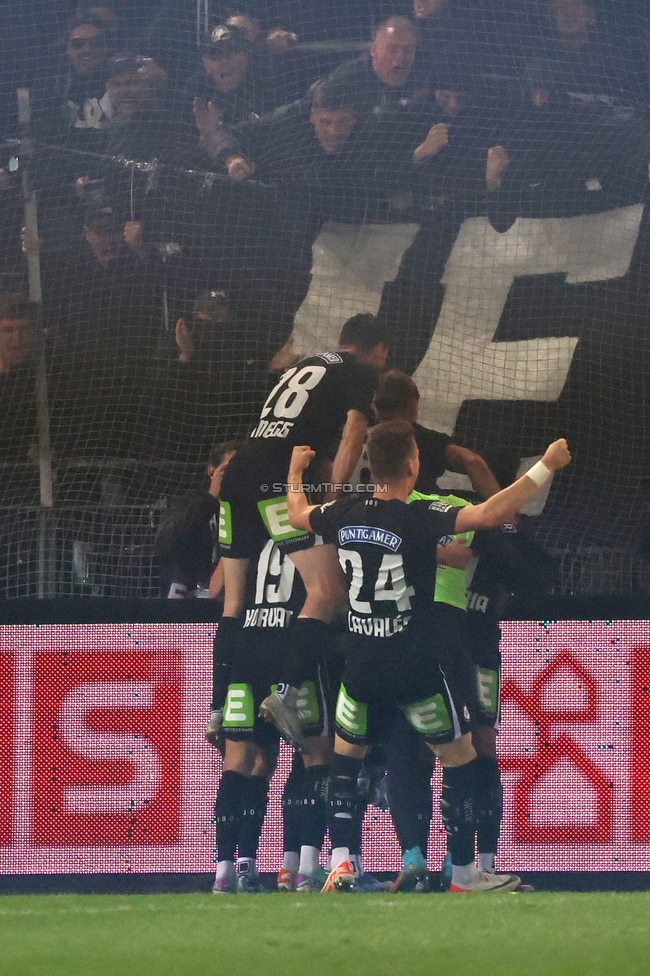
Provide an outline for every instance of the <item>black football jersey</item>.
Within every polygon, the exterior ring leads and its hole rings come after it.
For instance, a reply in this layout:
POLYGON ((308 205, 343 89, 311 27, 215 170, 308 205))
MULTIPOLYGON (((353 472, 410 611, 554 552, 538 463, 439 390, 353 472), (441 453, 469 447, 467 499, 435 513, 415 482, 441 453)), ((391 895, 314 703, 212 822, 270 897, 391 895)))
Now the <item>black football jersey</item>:
POLYGON ((495 528, 475 533, 472 547, 479 559, 468 590, 468 608, 471 625, 480 626, 481 618, 488 620, 490 625, 497 626, 502 606, 498 597, 504 589, 515 594, 546 593, 554 581, 556 570, 555 563, 550 555, 526 533, 525 522, 509 520, 495 528))
POLYGON ((349 410, 355 409, 370 419, 372 402, 378 379, 378 372, 373 368, 361 363, 353 356, 344 352, 326 352, 303 360, 285 372, 267 398, 250 438, 252 442, 259 441, 282 445, 289 455, 294 445, 308 444, 318 455, 332 456, 336 449, 349 410))
POLYGON ((280 629, 288 627, 292 619, 302 606, 306 596, 301 577, 291 559, 277 547, 270 538, 263 548, 257 560, 250 560, 247 576, 245 609, 243 624, 244 628, 280 629))
POLYGON ((314 509, 309 517, 312 530, 323 537, 324 542, 337 545, 341 565, 349 583, 348 629, 351 633, 374 638, 390 638, 416 623, 425 624, 432 612, 436 569, 437 542, 442 536, 454 534, 458 509, 439 501, 415 501, 408 505, 397 499, 387 500, 352 496, 314 509))
POLYGON ((453 443, 451 437, 443 433, 426 428, 416 422, 413 426, 415 439, 419 450, 420 462, 420 469, 415 489, 424 493, 438 493, 437 481, 442 475, 447 467, 445 452, 447 446, 453 443))

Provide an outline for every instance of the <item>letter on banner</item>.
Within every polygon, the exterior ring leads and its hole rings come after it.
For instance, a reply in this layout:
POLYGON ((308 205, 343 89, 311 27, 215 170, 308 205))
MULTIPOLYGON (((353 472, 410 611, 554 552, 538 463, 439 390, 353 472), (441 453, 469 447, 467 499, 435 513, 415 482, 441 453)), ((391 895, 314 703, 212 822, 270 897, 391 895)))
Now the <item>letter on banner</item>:
POLYGON ((294 351, 301 355, 310 355, 336 348, 341 328, 347 319, 358 313, 368 312, 375 315, 379 310, 384 284, 395 279, 404 253, 413 242, 419 226, 413 223, 384 225, 370 224, 340 224, 326 221, 313 247, 312 281, 308 294, 295 316, 294 351))
POLYGON ((88 760, 129 762, 133 768, 133 778, 123 785, 67 786, 65 790, 65 813, 86 814, 130 813, 142 810, 152 802, 159 790, 161 779, 161 760, 148 739, 132 734, 97 731, 87 724, 88 713, 100 709, 111 710, 141 708, 151 708, 153 704, 153 683, 140 681, 123 682, 89 682, 78 685, 68 692, 62 703, 60 713, 60 731, 66 745, 70 750, 88 760))
MULTIPOLYGON (((643 211, 642 203, 623 208, 568 218, 518 219, 505 234, 499 234, 484 216, 464 221, 446 264, 442 280, 445 287, 444 301, 430 345, 414 376, 421 393, 421 423, 452 434, 460 406, 467 399, 554 401, 560 397, 579 337, 557 337, 507 342, 492 342, 515 277, 565 273, 568 285, 623 277, 629 269, 643 211)), ((378 312, 384 283, 395 279, 403 255, 415 237, 418 225, 406 224, 353 226, 327 222, 313 247, 312 285, 295 318, 295 351, 304 356, 335 347, 342 323, 356 312, 378 312)))

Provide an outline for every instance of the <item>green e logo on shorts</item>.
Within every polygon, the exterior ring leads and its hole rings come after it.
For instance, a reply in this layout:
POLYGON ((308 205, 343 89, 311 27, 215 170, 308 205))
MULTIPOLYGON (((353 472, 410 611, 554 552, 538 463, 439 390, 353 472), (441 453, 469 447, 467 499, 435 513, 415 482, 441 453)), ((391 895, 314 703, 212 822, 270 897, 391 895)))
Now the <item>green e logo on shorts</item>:
POLYGON ((316 691, 316 687, 314 681, 305 681, 300 690, 296 704, 301 725, 306 726, 317 724, 320 720, 319 700, 316 691))
MULTIPOLYGON (((297 710, 300 723, 303 727, 307 727, 320 724, 321 719, 319 701, 319 697, 316 690, 316 684, 312 681, 306 681, 301 685, 296 703, 297 710)), ((278 689, 278 684, 272 684, 270 690, 275 693, 278 689)))
POLYGON ((271 539, 276 543, 307 535, 303 529, 294 529, 289 522, 286 499, 286 495, 258 502, 258 509, 271 539))
POLYGON ((352 735, 359 737, 365 737, 367 733, 367 704, 357 702, 349 696, 343 684, 342 684, 339 691, 336 708, 335 719, 340 728, 352 735))
POLYGON ((423 734, 445 733, 452 729, 452 722, 444 698, 439 693, 432 697, 422 701, 404 706, 400 706, 406 718, 416 731, 423 734))
POLYGON ((496 715, 498 710, 498 696, 499 688, 498 673, 494 670, 483 668, 476 666, 476 672, 477 692, 481 708, 487 715, 496 715))
POLYGON ((254 701, 252 689, 249 684, 229 684, 224 710, 223 728, 253 728, 255 717, 254 701))
POLYGON ((230 545, 232 544, 232 519, 230 502, 220 501, 219 510, 218 533, 218 538, 220 543, 230 545))

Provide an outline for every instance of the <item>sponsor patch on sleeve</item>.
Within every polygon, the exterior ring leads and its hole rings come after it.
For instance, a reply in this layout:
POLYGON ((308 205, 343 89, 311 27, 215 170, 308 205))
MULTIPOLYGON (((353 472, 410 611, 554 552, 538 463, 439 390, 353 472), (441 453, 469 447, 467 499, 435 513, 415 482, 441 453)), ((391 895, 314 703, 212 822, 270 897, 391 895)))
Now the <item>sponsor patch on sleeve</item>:
POLYGON ((400 546, 403 540, 397 535, 387 530, 376 527, 368 526, 347 526, 340 528, 338 533, 339 545, 342 547, 347 544, 356 543, 368 543, 373 545, 377 545, 395 552, 400 546))
POLYGON ((429 510, 442 513, 446 513, 452 510, 455 507, 440 501, 433 501, 428 506, 429 510))
POLYGON ((334 352, 325 352, 327 353, 317 354, 318 358, 320 358, 328 364, 340 363, 344 362, 342 358, 338 353, 334 352))

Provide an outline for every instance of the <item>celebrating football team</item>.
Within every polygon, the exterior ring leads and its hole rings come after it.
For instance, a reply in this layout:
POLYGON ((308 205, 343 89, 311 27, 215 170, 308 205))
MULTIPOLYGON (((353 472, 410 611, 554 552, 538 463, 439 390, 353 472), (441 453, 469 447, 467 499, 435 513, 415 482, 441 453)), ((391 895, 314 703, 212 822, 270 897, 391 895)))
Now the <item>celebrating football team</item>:
POLYGON ((387 335, 372 314, 359 314, 345 322, 337 348, 300 360, 285 371, 268 397, 248 439, 229 462, 222 480, 219 523, 225 608, 214 644, 213 703, 206 737, 223 751, 224 762, 216 809, 218 859, 214 893, 261 892, 256 857, 280 736, 296 750, 283 795, 284 852, 278 890, 308 892, 430 891, 427 850, 432 810, 431 769, 437 758, 443 768, 439 806, 449 850, 442 869, 451 893, 527 890, 517 875, 496 872, 496 859, 502 811, 502 791, 496 749, 499 709, 499 593, 543 584, 548 571, 543 555, 525 535, 519 512, 543 484, 572 460, 565 439, 555 440, 528 472, 501 489, 482 459, 417 424, 417 387, 397 370, 379 375, 388 355, 387 335), (380 882, 362 868, 362 823, 368 803, 388 805, 403 852, 402 870, 393 882, 380 882), (436 477, 454 462, 471 476, 478 501, 432 491, 436 477), (320 861, 326 829, 332 846, 327 870, 320 861))

